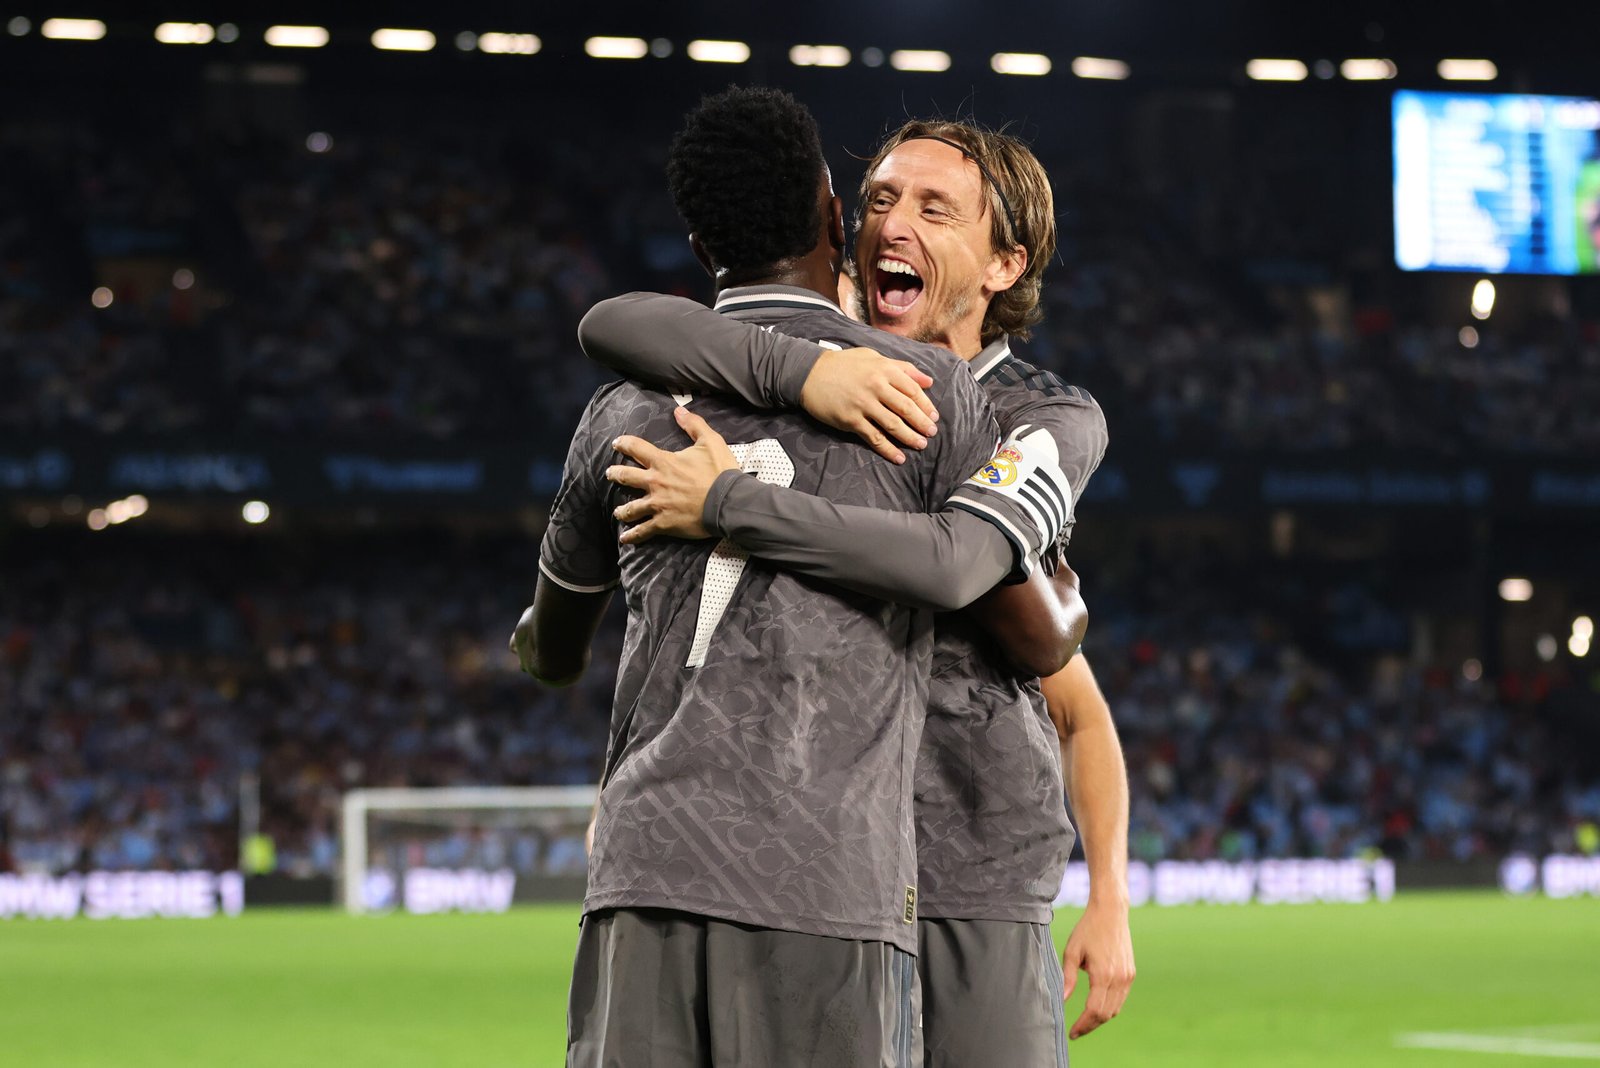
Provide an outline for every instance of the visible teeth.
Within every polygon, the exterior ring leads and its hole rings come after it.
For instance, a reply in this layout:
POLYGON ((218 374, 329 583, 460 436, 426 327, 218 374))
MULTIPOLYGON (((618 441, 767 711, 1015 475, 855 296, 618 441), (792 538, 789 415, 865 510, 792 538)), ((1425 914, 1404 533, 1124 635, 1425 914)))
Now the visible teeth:
POLYGON ((919 277, 915 271, 910 265, 903 262, 882 257, 877 264, 877 268, 890 273, 896 273, 914 277, 919 277))

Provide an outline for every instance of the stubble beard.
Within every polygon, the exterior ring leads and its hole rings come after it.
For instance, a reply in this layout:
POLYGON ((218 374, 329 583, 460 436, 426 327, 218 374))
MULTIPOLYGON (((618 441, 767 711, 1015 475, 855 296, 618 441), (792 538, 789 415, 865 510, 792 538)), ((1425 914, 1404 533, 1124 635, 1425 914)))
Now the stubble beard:
POLYGON ((964 320, 971 312, 977 300, 977 294, 971 290, 962 290, 952 299, 937 317, 925 316, 921 324, 910 333, 911 340, 933 344, 954 342, 950 332, 954 325, 964 320))

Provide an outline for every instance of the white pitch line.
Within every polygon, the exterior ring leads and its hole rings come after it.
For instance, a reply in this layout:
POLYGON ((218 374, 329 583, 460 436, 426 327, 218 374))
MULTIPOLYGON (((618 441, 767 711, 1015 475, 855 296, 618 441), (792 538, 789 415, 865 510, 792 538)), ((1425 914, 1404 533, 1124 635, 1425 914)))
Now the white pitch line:
POLYGON ((1440 1033, 1427 1032, 1396 1035, 1395 1042, 1396 1047, 1514 1055, 1600 1061, 1600 1043, 1551 1041, 1546 1039, 1461 1033, 1440 1033))

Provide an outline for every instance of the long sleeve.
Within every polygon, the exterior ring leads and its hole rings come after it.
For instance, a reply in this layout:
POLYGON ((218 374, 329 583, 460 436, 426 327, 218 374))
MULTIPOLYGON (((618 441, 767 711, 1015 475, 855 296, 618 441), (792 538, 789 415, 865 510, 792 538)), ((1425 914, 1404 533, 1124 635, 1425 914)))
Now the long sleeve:
POLYGON ((602 301, 589 310, 579 325, 579 342, 588 357, 628 379, 678 392, 700 392, 738 397, 750 405, 763 409, 798 408, 801 389, 823 349, 818 344, 734 320, 692 300, 652 293, 630 293, 602 301))
POLYGON ((793 571, 833 582, 857 592, 916 607, 948 612, 962 608, 1006 578, 1016 564, 1011 542, 997 527, 979 516, 952 508, 936 514, 909 513, 838 504, 803 492, 766 484, 739 472, 724 472, 712 486, 702 515, 706 528, 754 555, 793 571))

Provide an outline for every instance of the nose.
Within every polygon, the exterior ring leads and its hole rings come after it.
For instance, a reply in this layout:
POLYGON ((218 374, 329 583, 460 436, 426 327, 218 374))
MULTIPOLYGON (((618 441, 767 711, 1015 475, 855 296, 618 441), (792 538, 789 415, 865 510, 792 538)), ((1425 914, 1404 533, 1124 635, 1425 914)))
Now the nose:
POLYGON ((901 198, 879 217, 882 221, 880 234, 882 243, 893 244, 909 240, 913 232, 912 225, 915 218, 915 211, 908 198, 901 198))

